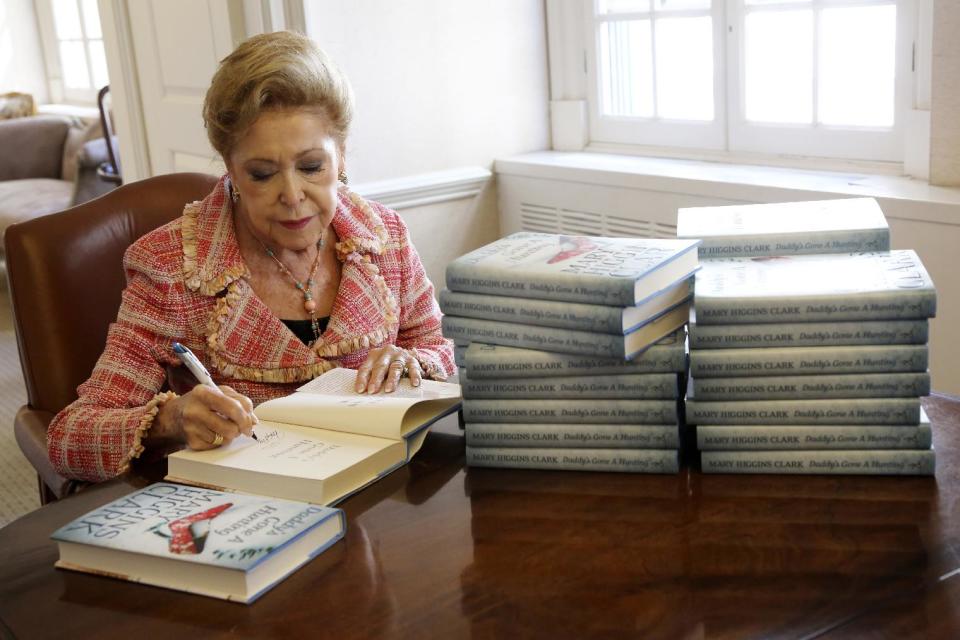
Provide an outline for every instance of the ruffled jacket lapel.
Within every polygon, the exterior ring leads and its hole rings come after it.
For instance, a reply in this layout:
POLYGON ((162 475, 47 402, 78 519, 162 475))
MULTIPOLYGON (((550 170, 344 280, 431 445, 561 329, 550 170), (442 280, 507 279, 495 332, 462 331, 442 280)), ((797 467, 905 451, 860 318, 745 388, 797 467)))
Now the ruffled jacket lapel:
POLYGON ((338 259, 341 263, 341 279, 326 331, 312 347, 305 346, 256 295, 249 283, 250 274, 240 252, 235 235, 228 181, 224 176, 207 199, 186 206, 182 225, 184 278, 187 288, 212 301, 213 309, 203 331, 212 367, 225 377, 252 381, 286 383, 308 380, 347 360, 352 364, 363 357, 368 349, 395 338, 398 328, 399 306, 372 258, 386 251, 388 238, 380 216, 360 197, 341 186, 333 227, 339 240, 336 245, 338 259))

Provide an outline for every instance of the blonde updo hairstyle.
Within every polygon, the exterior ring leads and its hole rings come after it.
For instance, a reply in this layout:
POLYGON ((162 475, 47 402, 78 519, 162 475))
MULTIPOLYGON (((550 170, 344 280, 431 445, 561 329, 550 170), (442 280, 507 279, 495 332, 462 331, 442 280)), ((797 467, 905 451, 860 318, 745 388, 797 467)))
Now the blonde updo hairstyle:
POLYGON ((237 142, 264 111, 279 108, 319 108, 326 114, 342 154, 354 109, 352 90, 346 78, 327 55, 310 38, 297 33, 282 31, 254 36, 240 44, 232 53, 222 60, 206 94, 203 107, 203 118, 209 141, 226 162, 237 142))

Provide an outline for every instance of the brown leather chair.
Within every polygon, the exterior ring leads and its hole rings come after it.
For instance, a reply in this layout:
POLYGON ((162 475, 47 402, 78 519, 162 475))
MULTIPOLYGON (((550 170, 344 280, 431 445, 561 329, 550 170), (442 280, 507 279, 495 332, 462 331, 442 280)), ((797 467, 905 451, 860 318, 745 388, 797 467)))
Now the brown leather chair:
POLYGON ((109 324, 116 318, 125 281, 121 258, 129 245, 144 234, 180 215, 185 203, 203 198, 214 186, 217 178, 193 172, 159 176, 125 185, 101 197, 71 209, 9 226, 5 238, 8 278, 20 359, 29 401, 15 416, 15 437, 24 454, 38 471, 41 499, 44 504, 72 492, 78 484, 56 473, 47 456, 46 429, 55 414, 76 398, 76 387, 88 378, 103 349, 109 324))

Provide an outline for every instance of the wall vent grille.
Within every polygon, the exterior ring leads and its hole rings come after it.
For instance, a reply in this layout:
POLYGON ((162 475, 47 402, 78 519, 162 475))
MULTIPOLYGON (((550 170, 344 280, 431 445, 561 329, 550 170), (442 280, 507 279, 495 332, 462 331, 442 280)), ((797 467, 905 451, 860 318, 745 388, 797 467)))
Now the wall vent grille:
POLYGON ((676 226, 654 221, 620 216, 581 210, 576 210, 525 202, 520 203, 520 221, 522 230, 535 232, 624 237, 676 238, 676 226))

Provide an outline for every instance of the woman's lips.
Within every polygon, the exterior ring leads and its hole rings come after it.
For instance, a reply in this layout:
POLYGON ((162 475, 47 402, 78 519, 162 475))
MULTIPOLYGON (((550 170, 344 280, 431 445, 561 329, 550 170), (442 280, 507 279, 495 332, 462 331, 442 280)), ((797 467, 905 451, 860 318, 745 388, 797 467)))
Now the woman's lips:
POLYGON ((297 220, 291 221, 281 221, 278 223, 290 230, 298 230, 302 229, 308 225, 311 221, 312 217, 308 216, 297 220))

